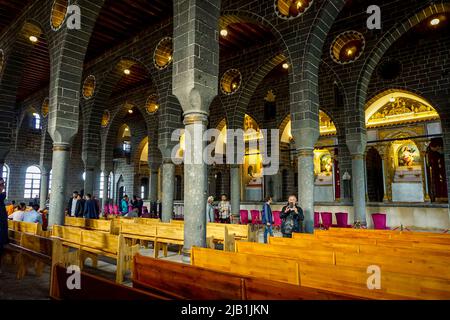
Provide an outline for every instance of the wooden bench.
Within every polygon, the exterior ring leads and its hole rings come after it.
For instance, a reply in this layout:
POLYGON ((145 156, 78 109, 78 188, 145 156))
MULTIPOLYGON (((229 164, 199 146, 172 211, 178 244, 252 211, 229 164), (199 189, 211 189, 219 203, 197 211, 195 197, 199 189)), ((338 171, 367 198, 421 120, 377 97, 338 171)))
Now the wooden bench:
POLYGON ((133 287, 171 298, 198 300, 315 300, 344 299, 357 298, 344 295, 339 295, 323 290, 319 290, 266 280, 202 268, 195 266, 154 259, 137 254, 134 258, 133 287))
POLYGON ((140 240, 146 242, 150 241, 154 243, 156 239, 157 233, 157 224, 149 224, 129 223, 125 223, 120 225, 120 234, 124 236, 125 239, 132 239, 132 244, 136 244, 136 240, 140 240))
POLYGON ((167 256, 167 252, 168 244, 172 244, 180 246, 179 252, 180 254, 183 244, 184 246, 184 226, 175 224, 167 223, 158 223, 156 226, 156 236, 154 248, 154 257, 158 259, 160 249, 163 249, 163 253, 166 258, 167 256))
POLYGON ((322 273, 323 279, 315 278, 313 265, 317 263, 325 274, 327 264, 329 269, 328 277, 333 277, 335 270, 342 270, 358 276, 342 278, 341 286, 348 286, 347 291, 338 291, 342 293, 347 292, 369 298, 392 299, 391 294, 402 296, 413 299, 443 299, 450 298, 450 270, 448 266, 448 261, 444 261, 438 256, 427 256, 418 254, 414 257, 408 256, 398 256, 387 254, 382 251, 366 253, 344 252, 332 248, 324 249, 282 245, 268 245, 243 242, 236 242, 236 248, 238 252, 259 256, 261 260, 268 256, 294 259, 298 262, 300 273, 300 285, 322 289, 326 289, 326 276, 322 273), (367 268, 374 265, 380 267, 381 275, 389 278, 389 283, 383 282, 384 290, 379 297, 367 291, 366 281, 368 277, 367 268), (305 278, 304 273, 305 269, 310 271, 305 278), (310 279, 312 282, 304 282, 304 279, 310 279), (317 286, 314 281, 318 282, 317 286))
POLYGON ((193 247, 191 251, 191 264, 199 267, 247 276, 250 276, 264 279, 298 285, 300 284, 297 261, 290 259, 268 256, 264 257, 250 254, 228 252, 204 248, 193 247))
POLYGON ((80 229, 79 233, 74 228, 70 228, 59 226, 53 226, 53 233, 54 243, 52 257, 52 264, 61 263, 66 266, 73 264, 77 265, 82 269, 87 258, 93 258, 94 267, 96 267, 95 256, 104 256, 117 260, 116 278, 116 282, 121 283, 125 272, 131 269, 132 258, 139 250, 139 245, 131 246, 127 245, 123 236, 112 235, 107 233, 80 229), (71 248, 76 249, 75 252, 66 249, 71 248))
POLYGON ((65 226, 71 227, 84 228, 82 229, 101 231, 110 233, 111 231, 111 227, 112 223, 111 220, 101 219, 90 219, 71 217, 65 217, 65 226))
POLYGON ((68 278, 73 274, 67 273, 67 269, 62 264, 55 264, 52 269, 50 295, 51 299, 56 300, 124 300, 131 301, 154 300, 168 300, 165 297, 122 285, 116 283, 81 271, 80 276, 80 281, 81 289, 70 290, 67 285, 68 278))

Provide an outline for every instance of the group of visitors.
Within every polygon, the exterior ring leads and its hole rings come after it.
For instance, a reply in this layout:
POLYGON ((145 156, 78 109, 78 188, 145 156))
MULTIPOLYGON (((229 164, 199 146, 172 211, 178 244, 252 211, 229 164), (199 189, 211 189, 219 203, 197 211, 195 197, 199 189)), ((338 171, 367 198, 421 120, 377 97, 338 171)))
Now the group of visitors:
POLYGON ((98 219, 100 214, 100 206, 99 202, 95 197, 90 194, 86 194, 83 198, 78 191, 74 191, 68 203, 66 212, 68 216, 75 217, 79 217, 91 219, 98 219))
POLYGON ((124 195, 124 196, 121 201, 119 211, 122 216, 127 217, 140 217, 142 216, 143 206, 144 205, 143 200, 139 197, 135 195, 134 195, 132 200, 130 202, 128 195, 124 195))
POLYGON ((39 212, 40 206, 37 204, 33 203, 30 210, 28 210, 26 204, 22 202, 16 208, 13 203, 7 207, 8 218, 9 220, 26 222, 43 224, 42 214, 39 212))
MULTIPOLYGON (((281 225, 281 232, 284 238, 285 237, 291 238, 293 233, 303 232, 303 224, 304 216, 303 211, 297 203, 297 198, 294 194, 288 197, 288 203, 283 207, 280 213, 281 225)), ((215 207, 213 204, 214 200, 213 196, 208 197, 206 209, 206 219, 208 223, 214 222, 216 221, 215 212, 217 209, 218 213, 218 219, 220 223, 230 223, 231 211, 231 206, 225 194, 221 195, 221 200, 215 207)), ((267 243, 267 238, 269 234, 273 237, 273 228, 274 220, 271 206, 273 197, 269 196, 265 200, 263 206, 261 220, 264 227, 264 243, 267 243)))

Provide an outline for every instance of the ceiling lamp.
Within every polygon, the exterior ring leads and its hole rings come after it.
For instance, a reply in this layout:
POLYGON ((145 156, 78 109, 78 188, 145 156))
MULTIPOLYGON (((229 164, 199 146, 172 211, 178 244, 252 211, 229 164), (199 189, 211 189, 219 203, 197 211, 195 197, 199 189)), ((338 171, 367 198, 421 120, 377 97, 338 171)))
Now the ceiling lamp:
POLYGON ((347 53, 347 57, 348 55, 349 57, 353 55, 354 53, 353 49, 348 49, 346 53, 347 53))
POLYGON ((300 0, 296 2, 296 6, 298 10, 299 9, 303 6, 302 0, 301 2, 300 0))
POLYGON ((289 69, 289 64, 287 63, 283 63, 282 67, 284 67, 282 68, 286 70, 289 69))
POLYGON ((435 18, 431 20, 430 23, 432 26, 436 26, 440 24, 441 20, 439 18, 435 18))
POLYGON ((125 69, 124 72, 125 75, 130 75, 131 73, 130 69, 125 69))
POLYGON ((396 101, 395 97, 391 97, 389 101, 392 103, 394 103, 396 101))
POLYGON ((223 37, 227 37, 228 33, 227 29, 223 29, 220 31, 220 35, 223 37))
POLYGON ((36 43, 38 40, 39 39, 35 36, 33 35, 29 37, 29 39, 32 43, 36 43))
POLYGON ((133 114, 133 110, 131 109, 129 109, 128 112, 129 114, 133 114))

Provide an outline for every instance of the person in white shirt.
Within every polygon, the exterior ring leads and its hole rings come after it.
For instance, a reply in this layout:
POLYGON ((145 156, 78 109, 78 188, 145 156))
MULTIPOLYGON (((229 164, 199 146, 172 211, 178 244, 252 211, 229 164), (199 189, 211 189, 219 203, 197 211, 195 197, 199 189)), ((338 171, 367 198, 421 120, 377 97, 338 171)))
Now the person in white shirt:
POLYGON ((13 212, 12 214, 8 216, 8 219, 15 221, 23 221, 24 216, 26 209, 26 204, 24 203, 20 203, 17 211, 13 212))

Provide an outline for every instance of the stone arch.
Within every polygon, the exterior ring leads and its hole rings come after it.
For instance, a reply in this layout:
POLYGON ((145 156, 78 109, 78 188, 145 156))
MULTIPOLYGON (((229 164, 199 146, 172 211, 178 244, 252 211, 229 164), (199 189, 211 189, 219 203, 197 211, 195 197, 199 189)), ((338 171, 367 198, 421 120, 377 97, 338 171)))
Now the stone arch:
POLYGON ((258 87, 262 82, 267 75, 277 66, 286 61, 286 57, 284 53, 279 53, 274 56, 266 60, 251 76, 240 91, 233 114, 230 120, 230 125, 234 128, 239 128, 243 122, 248 105, 254 93, 258 87))
POLYGON ((20 113, 17 119, 16 107, 17 93, 22 77, 22 73, 29 55, 33 52, 34 44, 28 38, 31 31, 39 33, 43 40, 47 41, 46 35, 38 22, 30 19, 23 22, 17 29, 12 42, 10 46, 6 48, 1 48, 3 51, 3 67, 0 71, 0 111, 2 114, 0 121, 0 145, 10 148, 13 142, 13 130, 19 127, 22 119, 20 113))
POLYGON ((132 68, 135 65, 139 65, 142 69, 146 71, 146 75, 153 84, 153 80, 149 68, 143 63, 137 59, 128 57, 121 56, 116 58, 107 72, 100 76, 103 78, 98 82, 96 91, 93 98, 89 100, 85 100, 82 111, 84 127, 83 136, 83 152, 91 154, 93 156, 98 155, 98 146, 100 142, 101 128, 101 121, 106 104, 107 105, 113 91, 116 86, 124 76, 124 70, 132 68))
MULTIPOLYGON (((324 1, 318 9, 316 15, 311 23, 307 32, 299 30, 292 35, 295 39, 291 39, 292 43, 298 48, 294 54, 300 63, 292 65, 290 72, 290 80, 291 114, 294 115, 292 125, 294 136, 298 133, 299 143, 298 148, 304 148, 309 149, 314 145, 315 141, 318 137, 318 118, 319 114, 318 91, 318 77, 320 61, 327 35, 335 20, 345 4, 346 0, 339 0, 335 1, 324 1), (306 35, 306 39, 301 39, 306 35)), ((305 27, 299 24, 298 28, 305 27)))
POLYGON ((97 17, 105 0, 94 1, 84 0, 79 0, 78 4, 84 14, 81 20, 81 28, 84 32, 73 32, 73 30, 69 30, 65 24, 57 31, 50 33, 49 47, 51 58, 50 94, 49 131, 54 143, 69 143, 78 130, 79 120, 80 86, 82 80, 84 60, 91 36, 97 17), (64 112, 60 109, 68 106, 72 108, 71 112, 67 111, 64 112))
POLYGON ((364 105, 366 104, 367 90, 374 71, 385 54, 392 45, 412 28, 432 16, 439 13, 450 12, 450 3, 441 1, 443 2, 430 5, 428 4, 417 11, 414 15, 407 18, 398 23, 383 35, 383 36, 374 47, 366 60, 358 78, 356 92, 356 104, 359 110, 364 110, 364 105))

